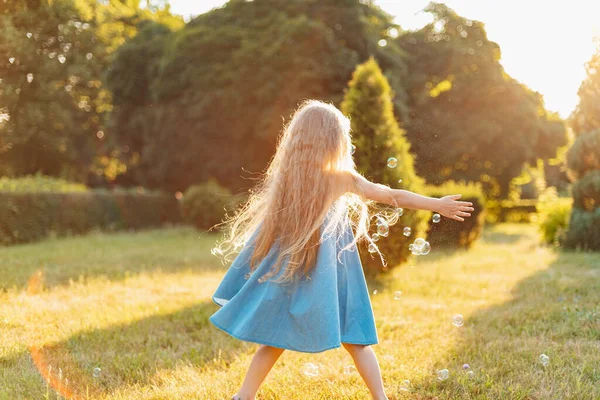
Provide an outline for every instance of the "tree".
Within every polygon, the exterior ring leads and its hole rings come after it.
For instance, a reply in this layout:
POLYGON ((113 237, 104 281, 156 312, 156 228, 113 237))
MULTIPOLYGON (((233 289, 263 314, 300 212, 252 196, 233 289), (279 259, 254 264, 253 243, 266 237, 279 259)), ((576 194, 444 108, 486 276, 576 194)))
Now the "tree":
POLYGON ((111 131, 118 139, 120 146, 129 148, 128 173, 122 178, 147 186, 183 190, 190 185, 214 177, 222 184, 232 189, 248 186, 253 182, 242 179, 243 170, 262 171, 273 154, 283 119, 291 113, 302 99, 315 98, 340 104, 345 87, 356 65, 373 54, 394 78, 400 109, 403 92, 399 78, 406 72, 399 49, 394 45, 381 46, 377 42, 398 33, 391 17, 375 7, 357 0, 292 0, 283 2, 272 0, 232 0, 223 7, 197 17, 180 30, 169 33, 157 26, 146 26, 137 37, 117 51, 107 85, 112 89, 115 107, 111 119, 111 131))
MULTIPOLYGON (((416 191, 423 189, 423 180, 414 173, 413 158, 410 152, 410 145, 406 139, 404 131, 400 128, 394 116, 393 93, 388 82, 375 60, 372 58, 356 68, 341 105, 342 112, 350 118, 353 135, 353 143, 356 147, 354 155, 357 170, 373 181, 395 187, 399 186, 407 190, 416 191), (390 168, 387 161, 391 157, 397 159, 397 166, 390 168)), ((377 243, 379 249, 390 262, 390 266, 395 266, 405 261, 409 257, 408 242, 424 233, 429 213, 406 210, 400 218, 400 222, 390 228, 389 237, 380 239, 377 243), (406 226, 412 229, 411 237, 403 236, 403 230, 406 226)), ((379 258, 370 257, 370 254, 363 252, 362 259, 368 273, 379 270, 382 266, 379 258)))
POLYGON ((580 100, 574 112, 570 117, 569 123, 576 135, 587 133, 600 128, 600 45, 597 51, 586 65, 587 76, 580 86, 578 93, 580 100))
POLYGON ((507 75, 500 63, 500 50, 497 44, 488 40, 483 23, 462 18, 443 4, 431 3, 425 10, 433 14, 434 21, 418 31, 406 33, 397 39, 398 44, 408 55, 409 78, 406 83, 409 99, 410 117, 404 122, 408 137, 417 156, 417 172, 431 183, 439 184, 448 179, 484 182, 488 195, 503 197, 508 195, 511 180, 520 174, 525 163, 536 165, 538 159, 547 159, 555 156, 557 148, 566 144, 567 138, 564 124, 556 114, 545 110, 542 96, 507 75))

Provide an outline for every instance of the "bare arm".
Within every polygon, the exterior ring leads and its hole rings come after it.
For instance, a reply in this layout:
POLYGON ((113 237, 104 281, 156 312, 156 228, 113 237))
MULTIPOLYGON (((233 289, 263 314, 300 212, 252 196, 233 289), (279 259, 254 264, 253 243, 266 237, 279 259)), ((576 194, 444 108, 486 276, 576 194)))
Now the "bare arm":
POLYGON ((425 196, 406 190, 389 188, 388 186, 371 182, 358 173, 350 173, 351 182, 349 186, 349 190, 368 199, 398 207, 410 209, 418 209, 431 211, 435 211, 446 217, 460 221, 464 221, 464 217, 469 217, 474 209, 471 202, 457 201, 461 196, 461 194, 445 196, 441 198, 436 198, 425 196))

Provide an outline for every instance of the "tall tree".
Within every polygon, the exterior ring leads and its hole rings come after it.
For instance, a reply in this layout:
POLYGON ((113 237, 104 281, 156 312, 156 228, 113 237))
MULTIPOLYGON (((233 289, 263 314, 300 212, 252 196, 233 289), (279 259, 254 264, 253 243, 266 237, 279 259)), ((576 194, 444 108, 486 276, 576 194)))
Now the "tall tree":
POLYGON ((396 40, 408 56, 409 78, 406 83, 409 96, 410 116, 405 125, 417 159, 417 171, 430 182, 437 184, 449 179, 473 181, 483 181, 491 195, 506 197, 511 180, 520 174, 525 163, 536 164, 538 159, 553 158, 558 147, 566 144, 567 139, 565 125, 556 114, 545 110, 542 96, 510 77, 500 64, 500 50, 497 44, 488 40, 483 23, 462 18, 444 4, 430 3, 426 10, 433 15, 434 21, 418 31, 406 33, 396 40))
POLYGON ((183 29, 170 33, 157 26, 148 26, 133 40, 118 51, 108 83, 113 93, 115 108, 111 118, 111 131, 118 137, 121 146, 130 148, 129 170, 124 179, 152 187, 165 187, 182 190, 193 183, 214 177, 231 188, 250 186, 251 182, 242 178, 243 170, 260 171, 266 166, 273 153, 283 118, 287 117, 302 99, 313 98, 339 103, 355 66, 373 54, 387 71, 394 74, 399 108, 404 94, 400 82, 405 69, 399 49, 392 42, 383 47, 378 41, 398 34, 391 17, 376 7, 357 0, 291 0, 283 2, 274 0, 232 0, 223 7, 197 17, 183 29))
POLYGON ((599 46, 596 52, 591 59, 586 65, 587 77, 582 83, 578 92, 580 100, 575 110, 570 118, 570 125, 575 133, 577 135, 593 131, 600 128, 600 37, 598 41, 599 46))
MULTIPOLYGON (((342 112, 350 118, 355 151, 354 158, 358 171, 373 181, 393 187, 398 187, 417 192, 423 189, 423 180, 414 173, 413 156, 409 153, 410 145, 405 137, 405 133, 399 126, 394 116, 393 93, 388 82, 375 60, 372 58, 356 68, 341 106, 342 112)), ((426 219, 429 213, 405 210, 400 218, 400 222, 390 227, 389 237, 382 237, 376 244, 383 255, 388 259, 390 268, 405 261, 409 256, 408 242, 419 236, 426 229, 426 219), (411 229, 411 236, 404 236, 403 231, 406 227, 411 229)), ((367 272, 379 271, 382 267, 379 257, 373 259, 368 252, 362 252, 362 258, 367 272)))

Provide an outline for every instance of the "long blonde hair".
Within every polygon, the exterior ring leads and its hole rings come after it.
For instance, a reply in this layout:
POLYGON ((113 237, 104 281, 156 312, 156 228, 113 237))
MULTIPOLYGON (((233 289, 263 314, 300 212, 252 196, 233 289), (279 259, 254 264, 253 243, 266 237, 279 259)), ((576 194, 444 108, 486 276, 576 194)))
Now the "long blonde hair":
POLYGON ((325 235, 340 232, 339 228, 348 218, 355 229, 354 240, 341 250, 349 248, 363 238, 371 241, 368 235, 370 201, 348 191, 347 180, 340 179, 341 176, 353 176, 355 166, 351 154, 350 121, 333 105, 315 100, 307 100, 302 103, 285 126, 279 138, 276 152, 264 176, 250 193, 248 200, 233 216, 224 222, 225 237, 213 250, 213 254, 219 254, 229 261, 229 255, 236 253, 254 236, 250 270, 254 271, 276 242, 279 247, 278 257, 268 273, 258 280, 262 282, 279 272, 283 261, 287 260, 284 271, 276 281, 285 282, 304 275, 310 278, 309 273, 314 267, 320 242, 325 235), (321 236, 320 228, 327 219, 321 236))

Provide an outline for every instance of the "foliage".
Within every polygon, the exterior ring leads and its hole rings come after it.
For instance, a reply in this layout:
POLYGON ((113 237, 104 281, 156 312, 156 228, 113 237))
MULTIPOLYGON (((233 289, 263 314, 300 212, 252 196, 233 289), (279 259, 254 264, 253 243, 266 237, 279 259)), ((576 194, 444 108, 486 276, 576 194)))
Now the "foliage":
POLYGON ((486 214, 486 221, 490 223, 507 222, 530 222, 531 218, 537 211, 537 207, 538 201, 535 199, 513 200, 506 200, 490 199, 486 201, 487 216, 486 214))
POLYGON ((593 211, 588 211, 574 207, 572 211, 569 223, 569 228, 564 241, 564 247, 572 249, 591 250, 596 251, 600 250, 600 207, 596 207, 593 211))
POLYGON ((102 82, 102 75, 109 66, 110 54, 137 30, 137 24, 144 19, 156 19, 173 24, 182 19, 171 17, 168 9, 141 9, 137 0, 101 2, 95 0, 12 0, 0 2, 0 111, 0 152, 0 174, 18 176, 40 172, 46 175, 66 177, 71 180, 89 183, 98 183, 113 179, 124 168, 120 166, 115 169, 111 141, 105 128, 104 118, 111 109, 111 99, 102 82))
POLYGON ((0 177, 0 192, 81 192, 87 190, 86 186, 81 184, 70 182, 63 179, 45 176, 38 174, 34 175, 17 178, 0 177))
POLYGON ((175 198, 164 194, 133 191, 119 191, 90 190, 81 192, 0 192, 0 244, 10 244, 30 242, 43 239, 49 236, 59 236, 85 233, 93 229, 111 230, 122 229, 139 229, 159 226, 164 223, 177 222, 179 218, 179 207, 175 198))
POLYGON ((567 165, 573 179, 580 179, 588 172, 600 169, 600 128, 598 130, 583 134, 577 137, 577 138, 567 153, 567 165))
POLYGON ((543 241, 548 244, 560 245, 564 241, 568 228, 573 201, 569 198, 559 198, 556 194, 556 190, 548 190, 540 198, 537 205, 537 223, 542 236, 543 241))
POLYGON ((462 222, 444 218, 438 223, 434 223, 432 219, 429 219, 429 226, 427 236, 429 241, 433 247, 440 246, 445 246, 455 248, 469 248, 481 235, 485 221, 485 197, 480 183, 458 183, 453 181, 449 181, 439 186, 427 186, 425 192, 428 196, 435 197, 442 197, 451 194, 462 194, 460 201, 467 201, 472 202, 475 210, 471 213, 471 217, 467 218, 462 222))
POLYGON ((572 128, 576 135, 584 134, 596 130, 600 129, 600 45, 596 52, 586 65, 587 76, 580 86, 578 93, 580 100, 575 110, 571 116, 569 121, 572 128))
MULTIPOLYGON (((392 100, 393 94, 387 80, 375 60, 372 58, 357 67, 350 82, 341 106, 342 112, 350 118, 355 149, 354 158, 357 169, 368 179, 378 183, 390 186, 397 186, 400 179, 402 189, 417 191, 423 189, 423 181, 414 173, 413 158, 410 152, 410 145, 395 119, 392 100), (397 168, 387 168, 387 161, 391 156, 397 159, 397 168)), ((402 229, 407 226, 412 229, 413 238, 418 237, 424 232, 427 212, 405 210, 400 224, 390 227, 389 236, 376 243, 380 251, 389 262, 389 267, 393 267, 406 261, 410 254, 408 247, 410 239, 402 235, 402 229)), ((362 260, 366 273, 374 273, 382 268, 380 257, 372 257, 370 253, 362 252, 362 260)))
POLYGON ((436 184, 451 179, 474 181, 482 181, 489 197, 508 197, 510 180, 520 174, 525 163, 535 164, 538 158, 545 159, 554 157, 558 147, 566 144, 567 136, 564 124, 557 114, 545 110, 542 96, 507 75, 500 63, 500 50, 498 45, 488 39, 483 23, 462 18, 444 4, 432 3, 425 9, 433 15, 434 20, 422 29, 402 35, 397 39, 398 44, 408 55, 409 79, 405 82, 409 96, 410 118, 405 121, 408 137, 417 156, 416 171, 430 182, 436 184))
POLYGON ((227 189, 218 184, 215 180, 211 180, 204 183, 190 186, 184 194, 181 205, 182 215, 185 221, 195 226, 199 229, 206 230, 221 222, 228 208, 234 207, 238 203, 239 199, 233 196, 231 192, 227 189))
POLYGON ((111 130, 121 146, 130 150, 124 155, 129 169, 122 179, 148 187, 165 187, 175 190, 183 190, 194 183, 214 178, 232 190, 248 184, 241 176, 242 170, 260 171, 267 165, 274 151, 283 118, 288 116, 303 98, 311 98, 340 103, 344 89, 356 65, 374 55, 387 73, 392 74, 398 109, 402 109, 404 91, 400 83, 405 70, 401 53, 396 45, 378 46, 378 41, 389 36, 390 28, 397 27, 391 17, 376 7, 357 0, 291 0, 283 2, 233 0, 221 8, 196 17, 182 29, 172 32, 154 24, 146 25, 135 38, 120 48, 116 55, 107 83, 113 94, 115 107, 111 119, 111 130))

